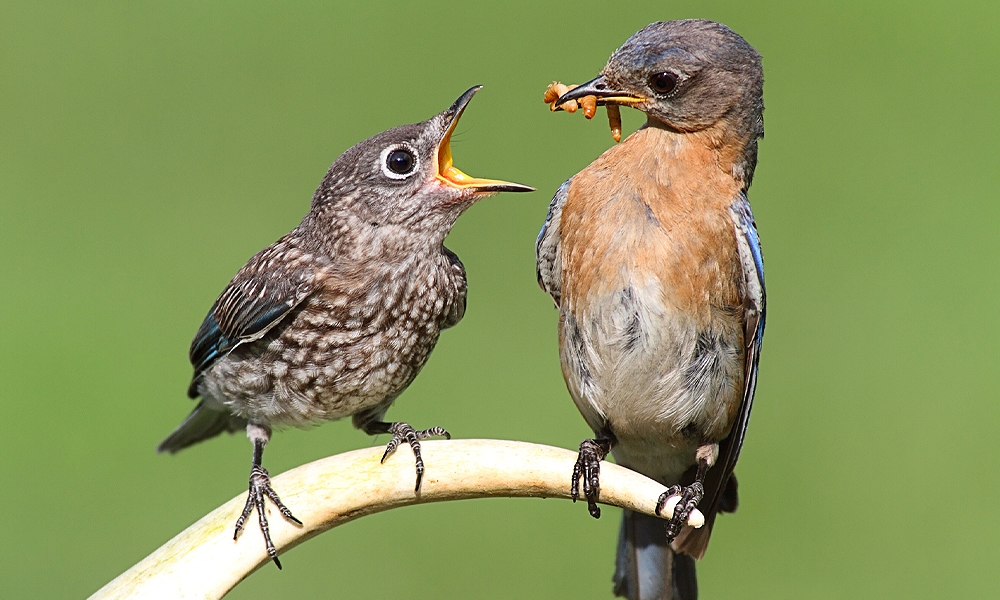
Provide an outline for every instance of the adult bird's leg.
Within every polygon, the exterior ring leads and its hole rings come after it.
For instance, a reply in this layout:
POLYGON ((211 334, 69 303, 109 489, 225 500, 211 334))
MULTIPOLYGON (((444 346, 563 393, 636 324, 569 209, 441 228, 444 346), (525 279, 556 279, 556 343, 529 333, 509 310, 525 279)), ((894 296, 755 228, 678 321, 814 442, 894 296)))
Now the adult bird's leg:
POLYGON ((600 463, 610 452, 614 444, 613 439, 607 435, 600 435, 596 438, 585 440, 580 444, 578 457, 573 470, 571 485, 571 498, 575 503, 579 496, 579 485, 582 478, 584 494, 587 500, 590 515, 595 518, 600 518, 601 511, 597 504, 600 488, 599 478, 600 470, 600 463))
POLYGON ((392 436, 381 459, 383 463, 389 455, 404 441, 408 443, 415 455, 416 479, 415 492, 419 492, 424 469, 424 465, 421 454, 419 440, 437 436, 451 439, 450 434, 444 429, 440 427, 434 427, 424 430, 416 430, 404 422, 385 422, 377 420, 363 423, 362 430, 369 435, 377 435, 389 432, 392 436))
POLYGON ((704 495, 704 482, 707 472, 715 463, 719 453, 719 447, 716 443, 701 445, 696 451, 697 469, 695 480, 690 486, 673 485, 659 497, 655 511, 659 515, 670 497, 679 495, 680 497, 673 511, 673 515, 667 522, 666 530, 668 542, 672 542, 680 532, 682 527, 687 523, 690 515, 704 495))
POLYGON ((237 521, 234 534, 234 541, 238 538, 250 513, 256 507, 259 519, 259 523, 265 542, 267 553, 278 568, 282 568, 278 558, 276 549, 269 535, 269 528, 265 510, 265 496, 271 500, 279 510, 283 517, 299 525, 303 525, 281 501, 279 497, 271 487, 268 471, 261 466, 263 450, 270 437, 270 431, 269 427, 252 424, 248 424, 247 433, 254 446, 253 463, 249 480, 249 492, 246 504, 241 515, 237 521))

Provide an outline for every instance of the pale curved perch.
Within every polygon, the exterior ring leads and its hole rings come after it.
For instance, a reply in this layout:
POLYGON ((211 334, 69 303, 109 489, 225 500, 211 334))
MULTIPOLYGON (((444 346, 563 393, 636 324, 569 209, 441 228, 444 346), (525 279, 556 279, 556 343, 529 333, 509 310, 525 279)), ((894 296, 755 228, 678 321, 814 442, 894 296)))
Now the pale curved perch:
MULTIPOLYGON (((420 493, 414 494, 415 477, 412 453, 404 446, 380 465, 381 446, 358 450, 315 461, 274 477, 271 482, 284 501, 304 525, 300 527, 286 521, 268 504, 271 534, 279 553, 325 531, 359 517, 402 506, 428 502, 489 497, 570 498, 569 480, 577 453, 544 445, 498 440, 453 440, 421 442, 426 469, 420 493)), ((185 598, 218 599, 258 568, 270 562, 254 516, 239 541, 233 542, 233 526, 245 502, 245 492, 210 513, 94 594, 90 599, 135 598, 185 598)), ((611 463, 602 463, 600 502, 652 515, 664 486, 644 476, 611 463)))

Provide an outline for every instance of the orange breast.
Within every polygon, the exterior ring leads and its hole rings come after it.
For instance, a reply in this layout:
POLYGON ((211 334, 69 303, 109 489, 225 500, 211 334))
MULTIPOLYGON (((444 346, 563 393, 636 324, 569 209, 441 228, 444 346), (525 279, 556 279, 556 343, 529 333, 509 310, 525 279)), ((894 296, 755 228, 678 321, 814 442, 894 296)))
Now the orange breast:
POLYGON ((732 160, 708 132, 683 134, 655 127, 645 127, 605 153, 574 177, 562 212, 561 243, 563 262, 562 300, 564 309, 579 314, 589 302, 625 287, 631 281, 659 280, 665 304, 686 312, 706 324, 711 320, 712 309, 739 306, 738 288, 740 275, 734 228, 729 208, 740 189, 731 174, 732 160))

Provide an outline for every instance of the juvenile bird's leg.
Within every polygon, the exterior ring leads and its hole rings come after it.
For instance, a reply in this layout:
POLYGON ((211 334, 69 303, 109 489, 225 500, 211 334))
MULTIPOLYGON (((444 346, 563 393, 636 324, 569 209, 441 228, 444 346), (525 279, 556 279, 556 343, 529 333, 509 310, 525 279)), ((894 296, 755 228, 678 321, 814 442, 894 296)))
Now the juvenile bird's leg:
POLYGON ((250 513, 256 507, 259 519, 259 523, 265 542, 267 553, 280 570, 281 564, 277 556, 277 552, 269 534, 269 528, 265 508, 265 496, 271 500, 279 510, 283 517, 299 525, 303 525, 281 501, 279 497, 271 487, 268 471, 261 466, 263 450, 270 437, 270 431, 269 427, 253 424, 248 424, 247 433, 254 446, 253 463, 249 480, 249 491, 247 501, 241 515, 237 521, 234 534, 234 541, 238 538, 250 513))
POLYGON ((374 421, 364 424, 363 430, 370 435, 376 435, 389 432, 393 436, 388 443, 382 458, 382 463, 404 440, 408 443, 415 455, 416 479, 415 492, 419 491, 424 470, 424 465, 421 454, 419 440, 437 436, 451 439, 450 434, 444 429, 440 427, 434 427, 424 430, 416 430, 404 422, 391 422, 374 421))
POLYGON ((680 495, 679 500, 673 510, 673 515, 667 522, 666 530, 668 542, 672 542, 680 532, 683 525, 687 524, 690 515, 704 495, 704 482, 707 472, 714 464, 718 456, 719 450, 718 444, 713 443, 700 446, 696 451, 697 469, 695 480, 691 485, 685 487, 677 485, 671 486, 659 497, 655 511, 658 516, 667 504, 670 497, 680 495))
POLYGON ((573 470, 571 485, 571 498, 575 503, 579 496, 579 485, 582 478, 584 494, 587 500, 590 515, 595 518, 600 518, 601 512, 597 505, 600 489, 599 477, 600 471, 600 463, 612 449, 613 441, 610 436, 600 435, 598 438, 584 440, 580 445, 578 457, 573 470))

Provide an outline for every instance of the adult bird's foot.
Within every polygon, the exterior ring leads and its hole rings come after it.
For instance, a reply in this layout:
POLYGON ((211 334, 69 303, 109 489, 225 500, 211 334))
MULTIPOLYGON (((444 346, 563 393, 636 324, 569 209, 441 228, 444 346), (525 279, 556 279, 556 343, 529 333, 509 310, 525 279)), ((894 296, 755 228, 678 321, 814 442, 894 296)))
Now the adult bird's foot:
POLYGON ((283 517, 299 525, 303 525, 281 501, 279 497, 271 487, 268 471, 259 465, 254 465, 250 474, 248 498, 242 513, 236 524, 234 536, 234 541, 238 538, 252 510, 256 507, 259 519, 259 523, 265 542, 267 553, 280 570, 281 564, 277 556, 277 552, 269 533, 269 528, 265 510, 265 496, 271 500, 279 510, 283 517))
POLYGON ((674 504, 670 499, 674 497, 679 497, 673 508, 673 514, 666 524, 666 533, 668 543, 672 542, 679 534, 683 526, 693 524, 689 521, 698 504, 704 495, 704 486, 700 481, 696 481, 690 485, 685 487, 675 485, 671 487, 658 498, 655 513, 658 517, 668 504, 674 504))
POLYGON ((393 435, 387 445, 381 463, 404 441, 408 443, 412 450, 415 457, 416 479, 415 492, 419 492, 424 470, 424 464, 422 459, 419 440, 435 437, 443 437, 451 440, 450 434, 444 429, 440 427, 434 427, 424 430, 415 430, 408 424, 404 422, 395 422, 390 424, 387 432, 393 435))
POLYGON ((587 439, 580 444, 578 456, 573 472, 571 486, 571 497, 574 503, 579 497, 579 489, 581 478, 583 482, 583 491, 588 503, 588 509, 591 516, 595 518, 600 518, 601 512, 597 505, 600 489, 599 477, 600 473, 600 463, 611 450, 611 441, 604 439, 587 439))

